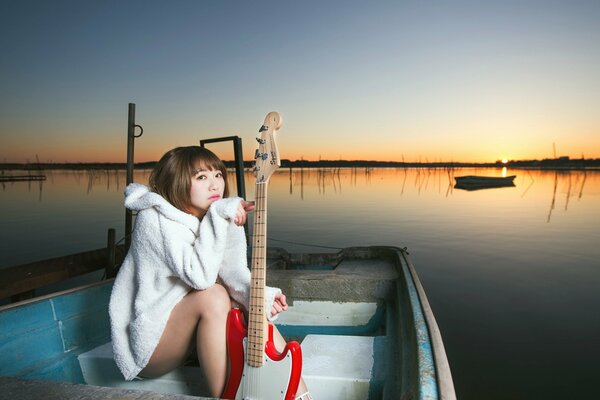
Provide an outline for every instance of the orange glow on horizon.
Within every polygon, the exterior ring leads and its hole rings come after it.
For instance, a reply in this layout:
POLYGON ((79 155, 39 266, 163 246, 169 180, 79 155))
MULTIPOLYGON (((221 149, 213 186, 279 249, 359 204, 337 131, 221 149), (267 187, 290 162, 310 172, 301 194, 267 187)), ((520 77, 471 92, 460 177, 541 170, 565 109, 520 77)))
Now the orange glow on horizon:
MULTIPOLYGON (((277 143, 281 159, 314 161, 323 160, 354 160, 433 163, 438 162, 454 162, 493 163, 499 160, 505 164, 513 160, 537 160, 553 158, 552 148, 529 148, 525 146, 501 149, 504 156, 498 156, 498 149, 485 142, 463 146, 459 141, 452 146, 424 140, 419 143, 393 143, 387 147, 385 143, 373 141, 370 146, 361 147, 361 139, 354 139, 343 142, 337 142, 312 139, 306 142, 293 138, 281 136, 277 143)), ((0 153, 0 163, 36 163, 36 155, 41 163, 95 163, 126 163, 126 144, 124 140, 112 139, 106 143, 78 142, 51 142, 39 146, 34 143, 11 142, 5 143, 5 153, 0 153)), ((165 152, 176 146, 193 145, 199 143, 197 138, 179 137, 175 140, 171 137, 161 138, 157 135, 136 139, 135 148, 135 163, 157 161, 165 152)), ((567 156, 573 159, 600 159, 600 144, 573 142, 556 153, 556 157, 567 156), (599 149, 584 154, 582 149, 599 149)), ((224 160, 233 160, 234 156, 231 142, 210 144, 207 146, 224 160)), ((243 137, 244 149, 244 160, 249 161, 253 159, 256 145, 252 137, 243 137)))
MULTIPOLYGON (((301 160, 310 161, 328 160, 326 161, 349 160, 384 161, 415 163, 455 162, 476 163, 493 163, 499 160, 506 165, 509 161, 524 160, 539 160, 553 158, 552 155, 535 152, 523 152, 519 155, 514 157, 501 159, 491 154, 477 153, 457 153, 451 156, 419 154, 400 154, 389 152, 353 152, 335 153, 308 151, 288 151, 280 145, 280 157, 286 160, 297 161, 301 160)), ((0 163, 37 163, 36 155, 39 155, 39 162, 45 163, 126 163, 126 152, 121 150, 102 153, 98 151, 87 151, 83 150, 69 152, 63 151, 58 153, 46 155, 43 151, 28 151, 26 156, 13 153, 9 157, 2 155, 0 159, 0 163)), ((147 149, 136 149, 135 162, 138 163, 158 161, 169 148, 159 150, 147 149)), ((234 160, 234 155, 232 150, 208 147, 225 161, 234 160)), ((244 161, 251 161, 254 157, 254 149, 244 148, 244 161)), ((600 155, 590 154, 583 157, 587 159, 599 159, 600 155)), ((577 155, 566 155, 572 159, 582 159, 582 154, 577 155)), ((560 156, 565 156, 562 152, 560 156)))

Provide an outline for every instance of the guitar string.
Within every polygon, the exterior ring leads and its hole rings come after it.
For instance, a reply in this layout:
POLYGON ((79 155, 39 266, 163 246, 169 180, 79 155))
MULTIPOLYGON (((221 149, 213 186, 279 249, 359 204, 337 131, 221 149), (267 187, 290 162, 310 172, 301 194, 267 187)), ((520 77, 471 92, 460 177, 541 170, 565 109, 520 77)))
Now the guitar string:
MULTIPOLYGON (((257 210, 255 216, 255 226, 256 235, 254 238, 254 242, 257 248, 253 250, 253 257, 252 261, 254 270, 257 271, 260 258, 262 254, 259 244, 261 239, 264 238, 264 232, 262 232, 263 225, 259 223, 259 220, 262 216, 264 209, 264 196, 261 189, 264 185, 257 184, 256 187, 257 194, 256 195, 256 206, 257 210)), ((253 307, 251 307, 251 322, 249 328, 254 331, 250 343, 248 354, 250 359, 250 354, 252 354, 252 360, 248 359, 253 363, 256 363, 256 333, 257 328, 255 318, 256 320, 256 306, 258 294, 256 290, 257 281, 257 277, 255 273, 252 278, 254 283, 251 290, 251 300, 253 307)))
MULTIPOLYGON (((265 220, 265 215, 266 195, 265 191, 266 185, 262 184, 256 184, 256 191, 257 211, 255 215, 255 230, 256 234, 253 241, 257 246, 253 251, 254 256, 252 261, 255 274, 260 276, 253 276, 252 298, 251 301, 253 303, 252 314, 248 316, 252 321, 250 328, 254 330, 252 344, 247 356, 252 364, 259 366, 262 355, 262 346, 264 330, 260 325, 261 320, 256 320, 261 317, 260 312, 256 310, 259 295, 256 288, 264 286, 264 281, 262 281, 264 271, 261 271, 261 261, 264 257, 264 246, 259 246, 261 239, 264 241, 266 225, 265 220), (258 220, 262 217, 262 221, 258 220)), ((249 370, 249 382, 251 393, 255 394, 263 384, 257 378, 256 370, 252 367, 249 370)), ((259 306, 258 310, 262 310, 259 306)), ((264 292, 262 297, 264 298, 264 292)))
MULTIPOLYGON (((254 231, 259 235, 255 239, 257 245, 259 245, 260 241, 264 241, 266 234, 266 204, 267 200, 266 193, 266 184, 261 184, 256 187, 259 201, 260 211, 255 215, 257 220, 262 217, 254 231)), ((263 299, 259 299, 258 287, 264 288, 264 275, 263 262, 265 255, 264 246, 260 246, 252 251, 256 251, 256 257, 253 261, 255 264, 255 277, 256 281, 254 287, 254 299, 255 307, 257 302, 264 303, 264 290, 262 291, 263 299)), ((264 330, 261 310, 264 305, 262 303, 257 312, 256 308, 254 317, 255 323, 255 329, 260 331, 260 336, 254 338, 257 342, 258 348, 254 347, 253 361, 258 367, 262 364, 260 358, 262 358, 264 338, 264 330)), ((256 368, 251 368, 252 372, 251 381, 253 397, 259 395, 258 389, 262 387, 261 376, 256 368)))

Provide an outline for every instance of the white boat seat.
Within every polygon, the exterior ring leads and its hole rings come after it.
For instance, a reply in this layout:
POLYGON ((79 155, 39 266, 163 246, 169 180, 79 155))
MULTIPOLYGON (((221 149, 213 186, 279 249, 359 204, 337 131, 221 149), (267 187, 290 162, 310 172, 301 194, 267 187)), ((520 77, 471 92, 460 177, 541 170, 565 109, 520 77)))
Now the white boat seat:
MULTIPOLYGON (((344 400, 380 398, 383 384, 384 358, 385 337, 346 336, 338 335, 307 335, 301 344, 303 356, 303 377, 314 399, 344 400)), ((201 378, 202 374, 197 366, 182 366, 158 378, 150 379, 137 378, 132 381, 125 381, 114 361, 111 341, 78 356, 79 361, 85 382, 92 385, 152 391, 160 393, 183 394, 199 396, 203 393, 201 378)))
POLYGON ((106 387, 116 387, 120 388, 144 390, 168 394, 182 394, 198 396, 207 391, 202 389, 202 375, 199 367, 187 366, 182 366, 158 378, 149 379, 141 378, 136 378, 131 381, 125 381, 116 364, 113 357, 112 346, 112 341, 84 353, 80 354, 78 357, 84 380, 87 384, 106 387))
POLYGON ((307 335, 302 343, 303 367, 302 375, 314 399, 343 400, 381 398, 383 389, 384 373, 387 367, 385 354, 386 340, 385 336, 349 336, 327 335, 307 335))
MULTIPOLYGON (((380 391, 378 374, 380 362, 374 363, 375 358, 379 358, 385 337, 359 336, 347 336, 371 329, 370 325, 377 325, 378 308, 376 303, 348 303, 297 301, 289 309, 278 318, 277 325, 283 334, 304 336, 307 330, 318 328, 317 332, 336 333, 336 335, 310 334, 305 336, 301 344, 303 355, 303 376, 314 398, 331 400, 340 399, 348 400, 357 399, 377 398, 373 393, 380 391)), ((137 378, 132 381, 125 381, 114 361, 111 341, 78 356, 84 380, 88 384, 99 386, 154 391, 160 393, 199 395, 208 391, 203 389, 202 374, 198 366, 182 366, 158 378, 148 379, 137 378)))

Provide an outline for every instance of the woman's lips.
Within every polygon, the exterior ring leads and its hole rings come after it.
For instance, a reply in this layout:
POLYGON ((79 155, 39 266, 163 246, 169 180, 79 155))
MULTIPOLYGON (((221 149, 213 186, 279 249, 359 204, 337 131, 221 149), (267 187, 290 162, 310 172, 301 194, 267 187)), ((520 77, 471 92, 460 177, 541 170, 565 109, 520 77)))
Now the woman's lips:
POLYGON ((210 196, 209 199, 210 200, 217 200, 221 198, 221 196, 219 195, 212 195, 214 196, 210 196))

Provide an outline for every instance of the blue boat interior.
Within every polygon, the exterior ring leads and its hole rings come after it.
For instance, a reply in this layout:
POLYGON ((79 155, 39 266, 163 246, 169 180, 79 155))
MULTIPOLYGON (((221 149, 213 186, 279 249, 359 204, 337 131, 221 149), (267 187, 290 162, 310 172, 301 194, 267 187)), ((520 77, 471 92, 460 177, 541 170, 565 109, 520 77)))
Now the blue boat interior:
MULTIPOLYGON (((421 304, 405 260, 388 259, 387 263, 395 279, 381 278, 389 283, 379 295, 366 299, 332 301, 310 298, 299 300, 291 305, 289 319, 281 318, 275 323, 285 338, 301 342, 303 354, 303 375, 313 395, 323 398, 365 399, 398 398, 399 393, 409 394, 416 398, 437 398, 436 374, 431 343, 421 304), (310 319, 316 303, 323 315, 310 319), (334 385, 347 385, 341 390, 334 385)), ((202 382, 197 383, 200 367, 193 359, 164 379, 139 379, 126 383, 119 374, 112 358, 108 304, 113 282, 109 280, 68 291, 0 308, 0 355, 0 375, 22 378, 128 388, 194 395, 202 394, 202 382)), ((338 256, 334 261, 321 258, 312 263, 301 260, 291 262, 272 264, 276 276, 291 276, 297 273, 327 277, 345 264, 338 256)), ((349 274, 356 274, 356 260, 368 270, 369 259, 350 260, 349 274)), ((376 276, 375 287, 383 287, 376 276)), ((349 292, 361 292, 357 289, 350 288, 349 292)))

